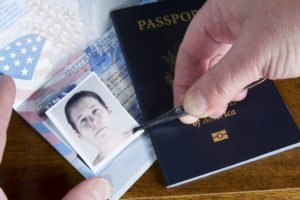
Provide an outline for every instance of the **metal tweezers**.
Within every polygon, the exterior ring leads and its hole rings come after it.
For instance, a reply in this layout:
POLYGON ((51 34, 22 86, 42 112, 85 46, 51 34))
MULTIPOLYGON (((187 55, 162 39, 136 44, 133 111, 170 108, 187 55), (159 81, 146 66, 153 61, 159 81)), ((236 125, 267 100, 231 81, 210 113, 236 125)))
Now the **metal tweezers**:
POLYGON ((179 106, 172 109, 160 116, 152 120, 141 125, 137 127, 133 128, 133 133, 134 133, 140 130, 144 130, 150 127, 163 123, 171 121, 179 118, 183 116, 187 115, 187 114, 184 110, 183 106, 179 106))
MULTIPOLYGON (((157 125, 174 120, 184 116, 188 115, 188 113, 186 113, 183 107, 184 106, 179 106, 172 109, 158 117, 152 120, 134 128, 133 128, 132 132, 133 134, 140 130, 144 130, 150 127, 157 125)), ((250 89, 266 80, 266 78, 262 78, 257 81, 254 82, 245 87, 245 89, 250 89)))

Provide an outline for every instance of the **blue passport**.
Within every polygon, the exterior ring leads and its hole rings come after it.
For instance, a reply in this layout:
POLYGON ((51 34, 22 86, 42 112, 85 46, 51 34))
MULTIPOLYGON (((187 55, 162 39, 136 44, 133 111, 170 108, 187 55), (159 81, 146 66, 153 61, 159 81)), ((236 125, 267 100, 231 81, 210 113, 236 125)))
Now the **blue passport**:
POLYGON ((289 112, 285 104, 274 85, 270 80, 249 90, 248 94, 246 99, 240 102, 231 104, 225 114, 221 117, 217 119, 206 118, 200 120, 193 125, 185 125, 178 121, 171 122, 154 127, 149 130, 153 145, 156 152, 161 169, 168 187, 172 187, 241 165, 299 146, 300 138, 300 132, 289 112))
MULTIPOLYGON (((185 125, 178 121, 174 121, 151 128, 149 132, 167 187, 173 187, 188 182, 225 170, 299 146, 300 132, 272 81, 267 81, 250 90, 246 99, 238 103, 231 103, 225 114, 217 119, 205 118, 192 125, 185 125)), ((172 82, 177 51, 189 23, 195 13, 205 2, 200 0, 170 0, 141 6, 132 7, 114 11, 111 14, 112 19, 125 59, 145 119, 150 120, 173 108, 172 82)))
POLYGON ((173 107, 172 83, 174 72, 176 55, 179 47, 189 23, 199 8, 206 2, 202 0, 170 0, 116 10, 111 13, 111 18, 120 43, 121 48, 127 65, 130 76, 134 85, 144 118, 148 121, 162 114, 173 107))

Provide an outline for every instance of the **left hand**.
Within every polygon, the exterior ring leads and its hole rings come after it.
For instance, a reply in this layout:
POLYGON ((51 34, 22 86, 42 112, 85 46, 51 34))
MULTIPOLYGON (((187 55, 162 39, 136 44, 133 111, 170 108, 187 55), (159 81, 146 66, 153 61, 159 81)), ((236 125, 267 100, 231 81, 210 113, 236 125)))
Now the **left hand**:
MULTIPOLYGON (((11 115, 12 111, 12 107, 14 100, 16 91, 14 83, 9 77, 3 76, 0 75, 0 163, 1 163, 5 146, 6 142, 6 134, 11 115)), ((0 199, 6 200, 7 198, 1 188, 0 189, 0 199)))
MULTIPOLYGON (((6 142, 6 135, 8 126, 12 112, 12 108, 15 96, 16 90, 15 85, 11 78, 4 76, 0 76, 0 163, 1 163, 6 142)), ((72 189, 63 199, 66 200, 89 200, 108 199, 110 191, 110 187, 108 182, 106 180, 95 177, 84 181, 72 189)), ((2 189, 0 187, 0 200, 8 200, 2 189)))

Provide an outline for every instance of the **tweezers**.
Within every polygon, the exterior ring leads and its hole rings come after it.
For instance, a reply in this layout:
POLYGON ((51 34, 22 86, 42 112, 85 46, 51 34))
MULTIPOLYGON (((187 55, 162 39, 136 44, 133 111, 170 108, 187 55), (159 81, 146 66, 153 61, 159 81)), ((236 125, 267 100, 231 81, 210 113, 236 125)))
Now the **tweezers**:
POLYGON ((184 111, 184 110, 183 106, 179 106, 172 109, 160 116, 152 120, 141 125, 137 127, 133 128, 133 133, 135 133, 140 130, 144 130, 150 127, 157 125, 174 120, 186 115, 188 114, 184 111))
MULTIPOLYGON (((143 124, 132 129, 132 132, 133 134, 140 130, 144 130, 150 127, 157 125, 174 120, 184 116, 188 115, 188 113, 186 113, 183 107, 184 106, 179 106, 170 110, 158 117, 150 121, 143 124)), ((261 83, 266 80, 266 78, 262 78, 257 81, 254 82, 245 87, 245 89, 249 89, 261 83)))

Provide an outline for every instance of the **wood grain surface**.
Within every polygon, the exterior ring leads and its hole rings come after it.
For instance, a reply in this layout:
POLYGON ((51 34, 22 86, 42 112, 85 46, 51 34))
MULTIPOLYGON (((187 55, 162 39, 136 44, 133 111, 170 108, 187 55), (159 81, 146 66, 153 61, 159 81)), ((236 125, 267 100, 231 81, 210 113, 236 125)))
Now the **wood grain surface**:
MULTIPOLYGON (((157 162, 137 181, 123 197, 123 199, 179 199, 188 200, 193 199, 214 200, 235 199, 244 199, 248 200, 253 199, 300 199, 300 147, 292 150, 245 165, 181 186, 170 189, 165 188, 163 179, 157 162)), ((2 163, 0 167, 0 185, 6 193, 9 199, 15 200, 34 199, 60 199, 70 189, 84 179, 70 164, 66 161, 41 137, 20 117, 14 112, 8 130, 7 145, 2 163)), ((277 87, 289 108, 299 128, 300 126, 300 78, 295 79, 275 81, 277 87)))

